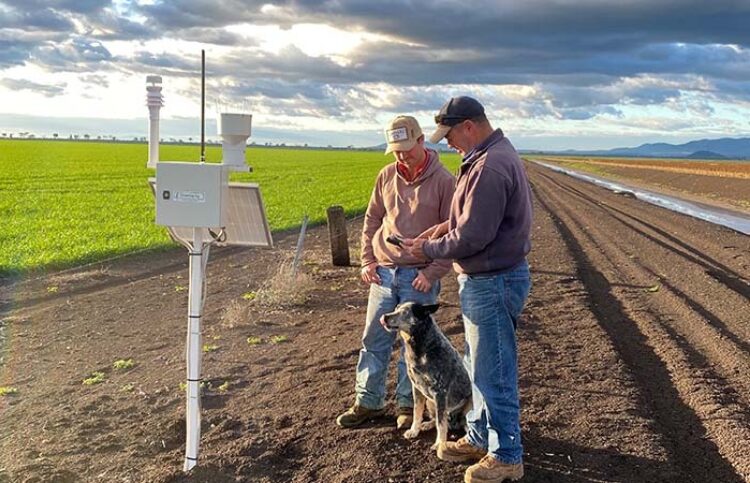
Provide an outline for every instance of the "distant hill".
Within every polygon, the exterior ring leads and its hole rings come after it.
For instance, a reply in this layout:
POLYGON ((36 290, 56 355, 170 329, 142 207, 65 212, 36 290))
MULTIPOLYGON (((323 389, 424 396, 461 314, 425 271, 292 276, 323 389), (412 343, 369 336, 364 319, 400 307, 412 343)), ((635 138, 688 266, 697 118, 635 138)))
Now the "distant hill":
MULTIPOLYGON (((603 156, 630 157, 665 158, 703 159, 710 160, 733 159, 750 159, 750 138, 723 138, 721 139, 708 139, 692 141, 684 144, 651 143, 629 148, 625 147, 606 150, 567 150, 563 151, 519 150, 520 154, 549 154, 603 156)), ((455 152, 445 144, 432 144, 425 141, 425 146, 440 152, 455 152)), ((367 147, 362 149, 377 151, 384 151, 387 144, 383 143, 376 146, 367 147)))
POLYGON ((750 159, 750 138, 724 138, 720 139, 708 139, 693 141, 683 144, 676 145, 665 143, 651 143, 632 148, 618 148, 607 150, 595 150, 591 151, 573 150, 562 151, 556 154, 635 157, 685 158, 698 159, 750 159))
POLYGON ((702 159, 706 160, 715 159, 728 159, 727 157, 720 154, 709 151, 697 151, 686 157, 689 159, 702 159))

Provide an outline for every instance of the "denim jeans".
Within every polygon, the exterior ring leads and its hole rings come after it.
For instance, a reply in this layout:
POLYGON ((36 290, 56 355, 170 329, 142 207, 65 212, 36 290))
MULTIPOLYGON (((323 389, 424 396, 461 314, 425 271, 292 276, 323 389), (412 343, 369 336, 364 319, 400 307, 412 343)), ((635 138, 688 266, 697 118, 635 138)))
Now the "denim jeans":
POLYGON ((524 262, 507 272, 491 276, 474 276, 463 274, 458 276, 460 300, 464 324, 466 344, 464 361, 473 383, 473 408, 467 415, 467 436, 470 443, 477 447, 484 448, 498 461, 508 464, 521 463, 523 451, 520 430, 520 411, 518 381, 516 330, 517 323, 531 287, 528 263, 524 262))
MULTIPOLYGON (((379 321, 383 314, 393 311, 398 304, 411 301, 426 304, 436 303, 440 288, 440 281, 434 282, 430 291, 426 293, 417 291, 411 284, 418 274, 418 269, 401 267, 392 268, 378 267, 377 272, 381 280, 381 285, 371 284, 370 288, 367 313, 357 368, 355 391, 357 404, 372 409, 381 409, 385 403, 385 389, 389 364, 394 343, 397 338, 397 332, 389 332, 384 329, 379 321)), ((404 349, 402 345, 398 365, 398 380, 396 390, 396 399, 399 407, 413 407, 412 387, 407 374, 404 358, 404 349)))

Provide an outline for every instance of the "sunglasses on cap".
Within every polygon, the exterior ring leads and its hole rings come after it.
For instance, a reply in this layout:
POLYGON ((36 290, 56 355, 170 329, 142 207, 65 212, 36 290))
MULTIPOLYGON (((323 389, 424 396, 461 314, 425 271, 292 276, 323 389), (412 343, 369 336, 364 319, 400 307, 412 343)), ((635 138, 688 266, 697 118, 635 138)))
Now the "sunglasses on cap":
POLYGON ((460 123, 470 119, 464 116, 454 116, 441 114, 437 114, 434 118, 436 124, 448 126, 454 126, 460 123))

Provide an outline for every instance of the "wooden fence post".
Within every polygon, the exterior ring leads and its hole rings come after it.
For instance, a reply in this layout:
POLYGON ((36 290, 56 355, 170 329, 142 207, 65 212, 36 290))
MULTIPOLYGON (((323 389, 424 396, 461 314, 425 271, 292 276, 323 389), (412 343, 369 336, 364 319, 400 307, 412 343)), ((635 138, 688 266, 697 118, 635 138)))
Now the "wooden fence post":
POLYGON ((350 257, 348 243, 348 238, 346 226, 346 221, 343 207, 337 205, 327 208, 327 214, 332 260, 334 266, 350 266, 350 257))

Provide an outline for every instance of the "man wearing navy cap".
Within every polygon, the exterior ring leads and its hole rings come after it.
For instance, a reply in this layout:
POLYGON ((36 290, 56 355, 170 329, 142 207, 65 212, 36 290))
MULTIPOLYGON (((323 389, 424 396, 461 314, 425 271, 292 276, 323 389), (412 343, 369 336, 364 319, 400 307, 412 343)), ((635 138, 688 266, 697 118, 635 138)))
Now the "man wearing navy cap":
POLYGON ((456 442, 443 443, 438 450, 438 458, 456 462, 480 461, 467 469, 465 479, 467 483, 486 483, 520 479, 523 475, 517 360, 516 326, 531 287, 529 269, 526 257, 530 250, 530 230, 532 218, 531 193, 523 164, 513 146, 500 129, 492 129, 480 102, 470 97, 454 97, 443 106, 435 118, 437 128, 429 140, 435 144, 443 138, 463 156, 448 220, 425 231, 417 238, 403 241, 415 256, 425 256, 429 259, 454 259, 453 268, 458 273, 459 291, 466 338, 465 361, 473 383, 473 409, 467 415, 467 435, 456 442))

